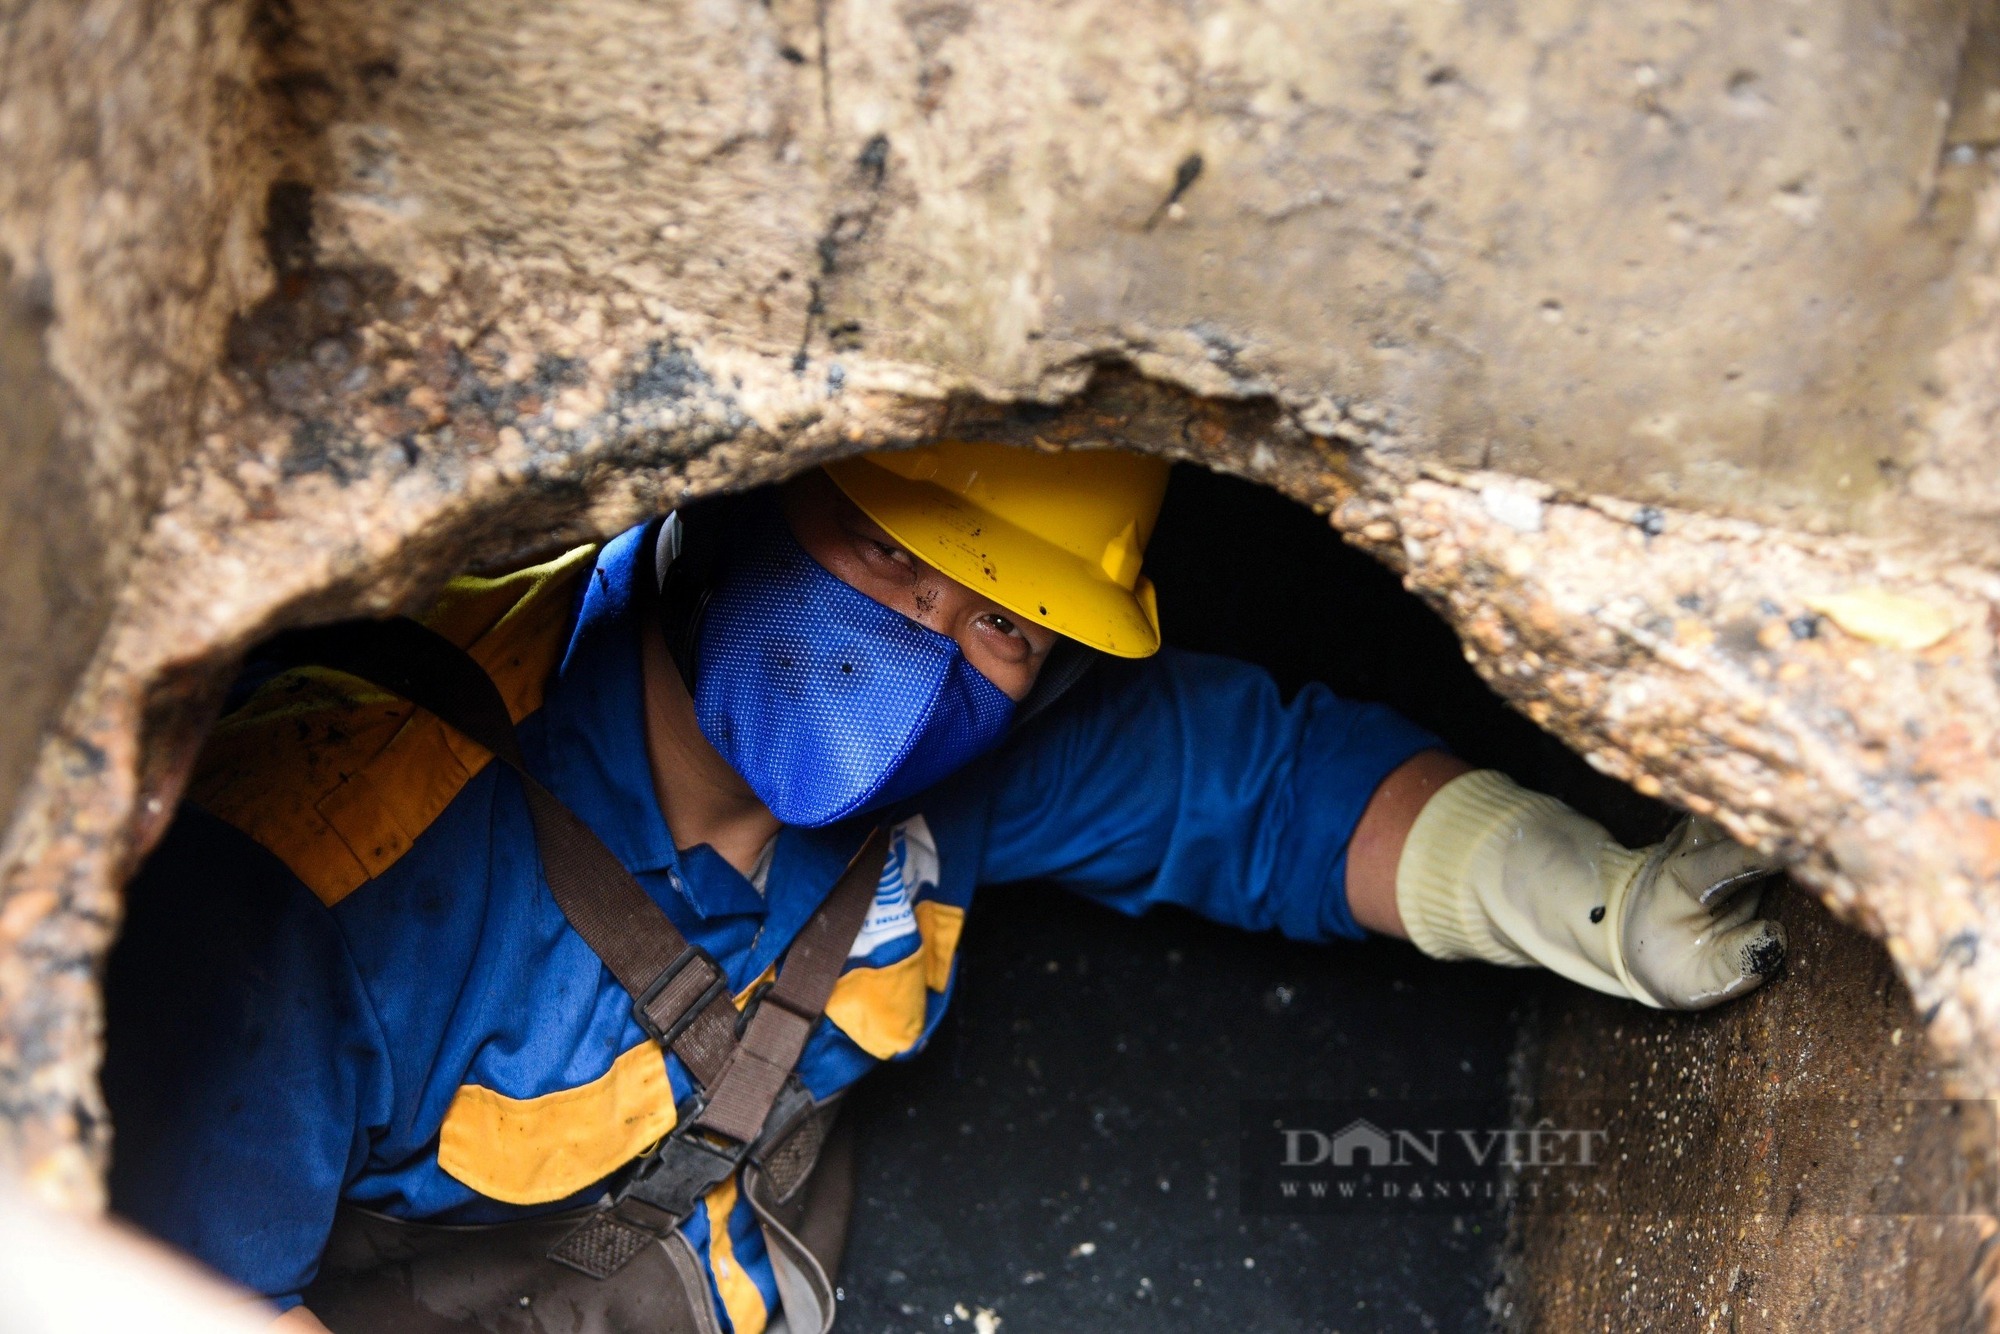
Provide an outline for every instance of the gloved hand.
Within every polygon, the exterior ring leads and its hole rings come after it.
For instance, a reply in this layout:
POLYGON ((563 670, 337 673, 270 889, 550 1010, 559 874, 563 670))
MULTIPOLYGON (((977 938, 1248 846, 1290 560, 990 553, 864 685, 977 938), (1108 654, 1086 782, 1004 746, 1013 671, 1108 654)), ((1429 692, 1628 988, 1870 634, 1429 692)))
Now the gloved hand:
POLYGON ((1527 791, 1496 771, 1482 770, 1458 776, 1432 796, 1410 829, 1397 870, 1397 906, 1410 937, 1426 954, 1443 959, 1472 957, 1515 966, 1542 965, 1583 985, 1659 1008, 1702 1009, 1746 993, 1776 971, 1784 956, 1785 936, 1778 923, 1755 918, 1763 879, 1779 870, 1778 864, 1732 841, 1713 821, 1685 819, 1664 842, 1636 851, 1624 849, 1606 830, 1551 797, 1527 791))

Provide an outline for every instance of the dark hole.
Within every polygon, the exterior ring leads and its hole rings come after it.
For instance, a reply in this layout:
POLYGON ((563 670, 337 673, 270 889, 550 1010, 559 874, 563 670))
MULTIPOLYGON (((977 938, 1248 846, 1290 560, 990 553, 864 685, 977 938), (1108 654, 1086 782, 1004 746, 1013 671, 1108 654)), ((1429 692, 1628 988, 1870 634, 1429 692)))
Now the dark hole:
POLYGON ((267 195, 267 213, 264 238, 270 263, 282 278, 310 269, 313 258, 313 191, 311 186, 302 182, 281 180, 272 184, 267 195))
POLYGON ((880 184, 888 162, 890 144, 886 135, 878 133, 870 138, 857 158, 857 166, 872 175, 876 184, 880 184))

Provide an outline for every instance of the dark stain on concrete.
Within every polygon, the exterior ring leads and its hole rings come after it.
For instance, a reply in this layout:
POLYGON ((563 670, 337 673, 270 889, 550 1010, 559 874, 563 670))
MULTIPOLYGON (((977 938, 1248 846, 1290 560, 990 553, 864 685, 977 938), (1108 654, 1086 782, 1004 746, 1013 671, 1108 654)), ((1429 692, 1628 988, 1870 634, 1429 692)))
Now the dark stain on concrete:
MULTIPOLYGON (((0 258, 0 444, 7 462, 0 474, 0 621, 9 631, 0 648, 0 692, 9 704, 0 714, 0 810, 11 810, 30 771, 46 723, 57 715, 108 621, 107 558, 90 507, 84 453, 66 437, 67 393, 46 358, 45 335, 53 316, 47 285, 18 275, 0 258)), ((101 767, 102 752, 81 742, 101 767)))
POLYGON ((1537 980, 1521 972, 1435 963, 1391 941, 1316 947, 1228 930, 1172 910, 1134 922, 1047 885, 983 889, 968 919, 954 1005, 926 1054, 863 1080, 852 1111, 860 1126, 857 1203, 843 1270, 839 1329, 857 1334, 970 1333, 982 1307, 1001 1317, 1000 1333, 1183 1334, 1227 1330, 1272 1334, 1483 1332, 1504 1222, 1497 1214, 1312 1217, 1245 1214, 1238 1200, 1240 1098, 1483 1097, 1503 1091, 1520 1008, 1537 980))
POLYGON ((620 387, 622 395, 635 403, 663 401, 675 404, 713 388, 713 379, 700 365, 691 352, 676 346, 654 342, 649 348, 646 362, 624 380, 620 387))

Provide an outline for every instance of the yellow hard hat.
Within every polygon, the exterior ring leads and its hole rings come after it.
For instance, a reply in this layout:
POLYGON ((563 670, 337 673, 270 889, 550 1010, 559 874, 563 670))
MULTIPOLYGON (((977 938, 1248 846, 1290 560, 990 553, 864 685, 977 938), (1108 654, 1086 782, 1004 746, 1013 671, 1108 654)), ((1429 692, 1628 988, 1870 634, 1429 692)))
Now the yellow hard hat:
POLYGON ((1048 454, 990 442, 950 441, 903 451, 879 452, 826 464, 825 470, 848 498, 908 550, 949 577, 984 594, 1014 614, 1105 653, 1128 658, 1149 657, 1161 644, 1154 588, 1139 571, 1163 498, 1170 466, 1163 460, 1121 452, 1085 451, 1048 454))

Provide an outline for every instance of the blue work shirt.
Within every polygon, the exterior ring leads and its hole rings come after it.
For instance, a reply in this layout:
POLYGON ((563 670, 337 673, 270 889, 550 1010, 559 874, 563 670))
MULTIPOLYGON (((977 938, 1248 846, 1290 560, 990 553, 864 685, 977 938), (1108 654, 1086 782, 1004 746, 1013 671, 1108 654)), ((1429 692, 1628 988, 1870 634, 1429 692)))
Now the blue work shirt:
MULTIPOLYGON (((128 928, 110 967, 106 1087, 118 1128, 112 1182, 114 1207, 165 1240, 288 1308, 312 1278, 340 1200, 414 1220, 467 1224, 523 1217, 595 1199, 605 1178, 668 1131, 690 1078, 633 1023, 630 1000, 556 908, 540 868, 525 800, 511 773, 427 715, 336 673, 305 669, 274 678, 217 728, 177 821, 130 890, 128 928)), ((646 740, 634 579, 651 564, 636 531, 519 574, 457 584, 428 619, 481 658, 515 711, 528 767, 593 828, 685 935, 719 960, 739 997, 770 971, 875 822, 894 825, 894 851, 874 905, 799 1069, 816 1096, 838 1092, 875 1064, 919 1051, 949 1001, 959 932, 977 884, 1047 877, 1129 914, 1172 902, 1229 925, 1312 941, 1361 936, 1345 900, 1348 839, 1381 778, 1437 739, 1381 706, 1346 702, 1313 685, 1286 704, 1265 672, 1234 661, 1168 650, 1140 663, 1110 663, 994 752, 916 799, 843 825, 779 833, 762 893, 706 846, 676 850, 656 799, 646 740)), ((756 1217, 733 1181, 717 1187, 682 1229, 707 1264, 724 1328, 756 1334, 779 1303, 756 1217)))

